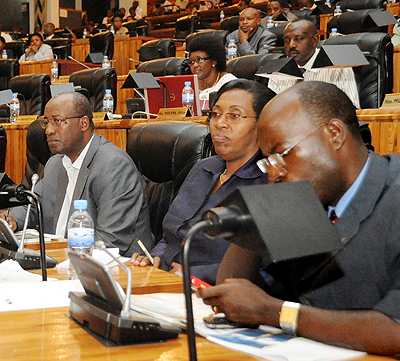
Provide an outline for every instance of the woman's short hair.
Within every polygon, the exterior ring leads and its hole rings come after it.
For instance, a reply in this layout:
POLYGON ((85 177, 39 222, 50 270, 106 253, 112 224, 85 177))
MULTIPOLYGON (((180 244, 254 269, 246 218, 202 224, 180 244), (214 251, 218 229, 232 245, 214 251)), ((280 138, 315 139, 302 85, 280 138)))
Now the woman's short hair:
POLYGON ((235 89, 241 89, 250 93, 253 97, 253 102, 252 106, 258 120, 260 114, 265 105, 276 95, 275 93, 264 85, 257 82, 245 79, 235 79, 223 85, 218 91, 216 95, 213 100, 213 104, 211 104, 210 109, 212 109, 217 102, 221 95, 226 92, 235 89))
POLYGON ((216 70, 221 72, 226 70, 226 53, 225 46, 220 38, 216 36, 207 34, 200 34, 195 36, 190 42, 187 49, 189 56, 192 52, 199 51, 204 51, 211 60, 216 61, 216 70))
POLYGON ((42 42, 44 41, 43 38, 42 34, 37 32, 33 32, 35 33, 30 34, 28 38, 28 45, 32 44, 31 43, 31 40, 33 36, 38 36, 40 38, 42 42))

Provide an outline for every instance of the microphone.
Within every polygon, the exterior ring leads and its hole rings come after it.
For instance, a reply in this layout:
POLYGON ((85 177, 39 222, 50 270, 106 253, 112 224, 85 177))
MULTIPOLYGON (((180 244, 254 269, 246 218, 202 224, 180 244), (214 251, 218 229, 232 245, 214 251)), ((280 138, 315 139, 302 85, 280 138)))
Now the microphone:
POLYGON ((71 56, 68 56, 68 58, 74 61, 79 64, 88 69, 90 69, 92 68, 83 63, 75 59, 71 56))
POLYGON ((100 250, 104 251, 116 262, 122 267, 127 274, 128 275, 126 292, 124 304, 121 313, 121 317, 126 318, 130 318, 130 299, 132 287, 132 274, 130 269, 109 251, 106 247, 104 242, 100 240, 99 240, 97 241, 96 242, 96 248, 100 250))
POLYGON ((131 58, 129 58, 130 61, 139 63, 143 63, 143 61, 141 61, 131 58))
POLYGON ((205 212, 202 217, 203 221, 207 220, 211 222, 209 228, 204 232, 209 238, 214 239, 218 237, 222 238, 226 238, 231 237, 237 233, 242 229, 246 228, 252 223, 253 219, 250 214, 244 214, 240 208, 234 205, 224 207, 219 207, 213 208, 205 212))
MULTIPOLYGON (((27 210, 26 216, 23 229, 21 240, 18 249, 18 251, 23 251, 24 247, 24 243, 26 231, 27 229, 28 223, 31 207, 31 203, 29 203, 27 210)), ((35 172, 32 177, 31 179, 32 183, 31 191, 34 192, 34 188, 39 179, 39 177, 35 172)))

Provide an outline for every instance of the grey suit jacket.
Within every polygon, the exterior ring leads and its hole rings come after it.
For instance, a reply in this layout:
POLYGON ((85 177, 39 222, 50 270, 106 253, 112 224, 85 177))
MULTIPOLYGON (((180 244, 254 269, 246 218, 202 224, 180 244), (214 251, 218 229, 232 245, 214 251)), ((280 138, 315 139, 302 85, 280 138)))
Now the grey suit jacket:
POLYGON ((268 53, 269 48, 276 46, 277 39, 275 35, 267 29, 263 29, 260 25, 257 30, 250 39, 241 43, 240 44, 238 36, 239 34, 239 30, 236 30, 229 34, 226 39, 226 51, 231 38, 234 39, 237 47, 237 57, 247 55, 268 53))
POLYGON ((365 178, 358 192, 335 226, 343 244, 343 248, 334 254, 310 257, 308 264, 303 261, 288 270, 287 264, 274 270, 274 276, 281 278, 280 272, 285 272, 284 281, 285 286, 291 283, 291 290, 295 293, 295 297, 303 304, 308 304, 325 309, 352 310, 373 309, 396 319, 400 320, 400 155, 390 155, 380 156, 374 153, 370 153, 371 163, 365 178))
MULTIPOLYGON (((73 199, 88 199, 88 211, 91 215, 95 224, 95 239, 104 241, 106 245, 120 248, 120 253, 129 257, 134 252, 142 253, 135 240, 140 239, 150 250, 155 244, 151 233, 147 200, 145 196, 145 185, 134 163, 128 154, 101 136, 94 133, 94 137, 86 155, 79 173, 73 196, 73 199)), ((44 177, 36 186, 35 191, 40 197, 43 210, 45 232, 54 234, 68 183, 67 173, 62 164, 63 155, 55 155, 50 158, 45 167, 44 177)), ((11 210, 20 230, 23 226, 26 212, 26 207, 18 207, 11 210)), ((36 227, 36 215, 34 211, 30 218, 29 227, 36 227)), ((72 203, 69 214, 70 216, 74 210, 72 203)))

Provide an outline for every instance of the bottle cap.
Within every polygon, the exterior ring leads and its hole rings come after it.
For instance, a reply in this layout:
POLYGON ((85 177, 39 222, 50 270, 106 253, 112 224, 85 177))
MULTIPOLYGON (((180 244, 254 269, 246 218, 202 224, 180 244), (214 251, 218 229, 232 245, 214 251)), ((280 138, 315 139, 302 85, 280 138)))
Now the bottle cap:
POLYGON ((106 91, 106 94, 111 94, 111 89, 106 89, 105 93, 106 91))
POLYGON ((230 43, 234 43, 235 41, 235 39, 230 39, 230 43))
POLYGON ((337 28, 332 28, 331 31, 333 32, 337 32, 337 28))
POLYGON ((340 9, 340 5, 336 5, 336 9, 340 9))
POLYGON ((17 98, 17 93, 13 93, 12 96, 13 98, 17 98))
POLYGON ((272 20, 272 16, 267 17, 272 20))
POLYGON ((190 81, 186 81, 185 84, 185 86, 191 86, 191 82, 190 81))
POLYGON ((104 55, 104 59, 108 59, 108 56, 106 55, 104 55))
POLYGON ((77 200, 74 200, 74 208, 77 210, 86 210, 87 208, 87 204, 88 204, 87 200, 81 199, 77 200))
POLYGON ((56 61, 53 61, 53 65, 56 65, 57 64, 56 61))

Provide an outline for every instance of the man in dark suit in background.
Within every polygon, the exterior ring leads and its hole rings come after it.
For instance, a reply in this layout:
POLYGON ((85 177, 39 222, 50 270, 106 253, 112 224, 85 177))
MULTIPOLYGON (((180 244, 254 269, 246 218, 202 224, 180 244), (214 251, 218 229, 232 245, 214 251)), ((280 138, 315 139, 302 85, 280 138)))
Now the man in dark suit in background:
POLYGON ((302 273, 294 269, 289 262, 269 265, 265 270, 283 285, 284 291, 279 294, 270 288, 260 288, 255 285, 260 279, 261 256, 232 244, 224 257, 217 279, 218 286, 199 291, 205 302, 215 307, 232 321, 254 324, 266 324, 283 328, 285 332, 328 343, 378 354, 400 356, 400 155, 380 156, 367 150, 361 138, 354 105, 342 91, 332 84, 311 81, 299 83, 275 97, 264 109, 259 120, 259 145, 265 157, 259 166, 269 173, 269 182, 288 182, 310 180, 322 204, 336 220, 335 228, 341 239, 343 248, 335 253, 315 258, 318 262, 309 262, 303 265, 302 273))

